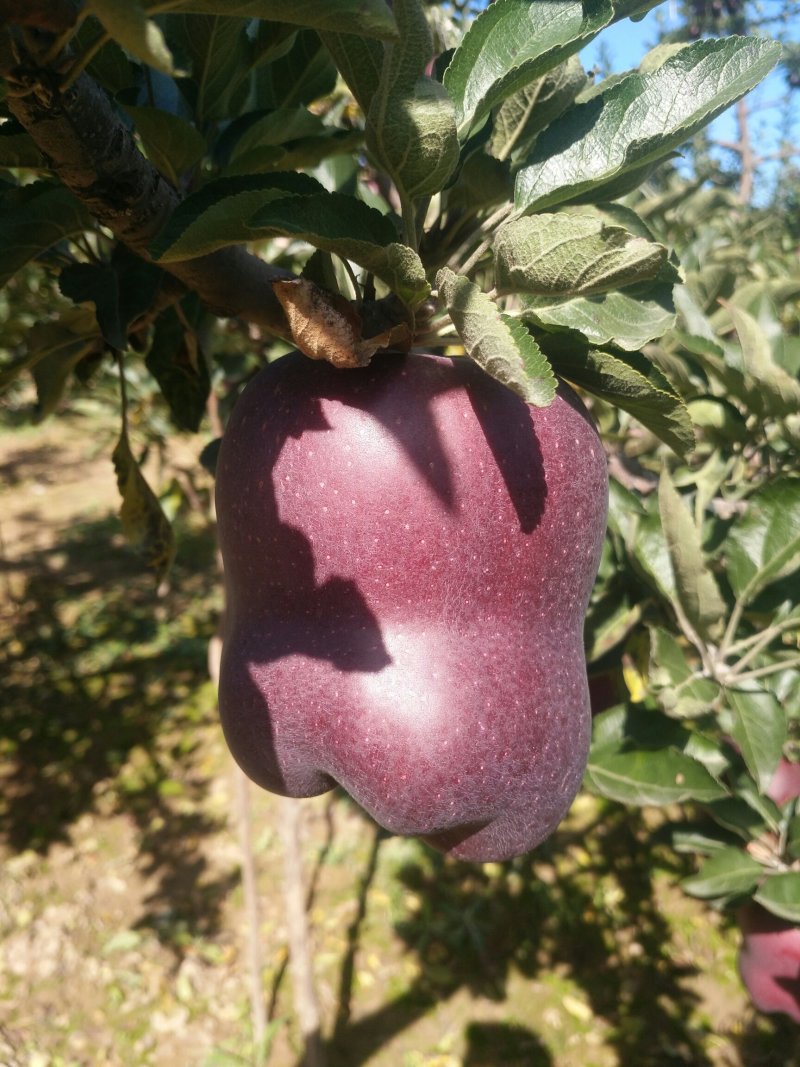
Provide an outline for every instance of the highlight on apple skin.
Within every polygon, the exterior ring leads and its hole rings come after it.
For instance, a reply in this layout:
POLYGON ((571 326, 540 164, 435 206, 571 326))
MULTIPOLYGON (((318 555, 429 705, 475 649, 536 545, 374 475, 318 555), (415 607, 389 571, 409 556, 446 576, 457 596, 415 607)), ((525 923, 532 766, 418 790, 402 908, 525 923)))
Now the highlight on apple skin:
POLYGON ((418 354, 379 356, 365 369, 342 371, 294 352, 270 364, 249 383, 233 413, 219 452, 216 493, 219 536, 226 577, 226 629, 220 681, 221 720, 228 744, 245 773, 269 791, 297 797, 317 795, 340 784, 380 825, 397 834, 421 836, 438 849, 469 861, 502 860, 528 851, 547 837, 566 813, 583 779, 590 735, 590 707, 583 646, 583 622, 604 538, 608 488, 605 456, 595 428, 576 394, 563 383, 549 408, 532 408, 469 360, 418 354))
POLYGON ((738 911, 738 920, 742 935, 742 945, 739 956, 740 975, 754 1005, 764 1013, 782 1013, 800 1023, 800 928, 772 914, 758 904, 750 902, 738 911))

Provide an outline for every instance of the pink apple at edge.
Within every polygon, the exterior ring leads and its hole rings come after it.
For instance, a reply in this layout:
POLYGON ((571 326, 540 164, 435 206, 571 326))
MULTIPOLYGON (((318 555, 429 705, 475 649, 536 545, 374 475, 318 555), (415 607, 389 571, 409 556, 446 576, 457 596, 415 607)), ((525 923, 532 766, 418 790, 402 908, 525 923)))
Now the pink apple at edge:
POLYGON ((470 361, 423 355, 381 355, 366 369, 341 371, 293 352, 260 372, 240 397, 223 440, 217 471, 217 513, 227 592, 226 630, 220 682, 220 709, 225 736, 236 760, 256 783, 281 795, 313 796, 340 784, 379 823, 394 833, 421 836, 437 848, 466 860, 500 860, 528 851, 550 834, 567 811, 583 777, 590 734, 590 708, 583 648, 583 623, 604 537, 607 502, 606 460, 597 433, 578 397, 564 384, 550 407, 532 408, 470 361))
POLYGON ((800 763, 792 763, 782 756, 777 767, 769 786, 766 791, 768 796, 780 806, 789 800, 800 796, 800 763))
POLYGON ((800 1023, 800 928, 775 916, 759 905, 751 902, 739 910, 738 919, 742 935, 742 945, 739 956, 739 968, 742 979, 755 1006, 763 1012, 785 1014, 800 1023))

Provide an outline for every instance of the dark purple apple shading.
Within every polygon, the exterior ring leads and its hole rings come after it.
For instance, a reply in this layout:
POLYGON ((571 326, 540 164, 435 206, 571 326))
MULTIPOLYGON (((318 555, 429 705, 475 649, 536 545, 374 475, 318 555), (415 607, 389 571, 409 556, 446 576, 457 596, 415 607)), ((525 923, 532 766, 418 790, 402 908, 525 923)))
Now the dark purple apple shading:
POLYGON ((252 780, 276 793, 298 797, 317 795, 339 784, 381 825, 396 834, 420 836, 440 850, 473 861, 502 860, 528 851, 548 836, 566 813, 582 781, 590 736, 590 705, 583 646, 584 615, 599 563, 607 513, 607 464, 596 430, 576 394, 563 383, 549 408, 532 408, 470 361, 418 354, 380 356, 366 369, 342 371, 292 352, 256 375, 236 405, 221 446, 217 471, 217 513, 227 592, 226 630, 220 682, 221 720, 232 754, 252 780))

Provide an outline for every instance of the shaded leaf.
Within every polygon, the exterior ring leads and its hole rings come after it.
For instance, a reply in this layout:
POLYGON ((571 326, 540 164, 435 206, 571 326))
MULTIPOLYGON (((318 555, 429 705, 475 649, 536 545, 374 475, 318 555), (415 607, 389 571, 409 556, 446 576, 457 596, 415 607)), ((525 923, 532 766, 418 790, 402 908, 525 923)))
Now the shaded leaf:
POLYGON ((373 39, 331 31, 320 34, 322 41, 332 57, 342 77, 366 116, 379 85, 384 58, 384 52, 381 44, 373 39))
POLYGON ((557 383, 550 364, 524 326, 501 314, 494 302, 466 277, 457 275, 447 268, 442 268, 436 278, 440 300, 445 306, 469 356, 488 373, 518 394, 528 403, 546 407, 554 399, 557 383))
POLYGON ((86 0, 83 9, 85 13, 95 15, 112 38, 142 62, 164 73, 173 74, 173 58, 160 28, 154 20, 148 18, 140 0, 86 0))
POLYGON ((733 525, 723 545, 723 553, 726 558, 728 578, 737 597, 747 604, 763 589, 800 568, 800 482, 792 478, 782 476, 749 497, 747 512, 733 525))
POLYGON ((211 385, 208 367, 193 332, 188 330, 175 310, 171 308, 161 314, 156 321, 151 345, 145 361, 148 369, 156 380, 167 403, 174 422, 178 429, 194 432, 198 431, 203 417, 211 385))
POLYGON ((513 94, 582 49, 612 20, 614 12, 610 0, 495 0, 472 22, 444 74, 444 82, 456 105, 459 134, 462 139, 493 109, 513 94))
POLYGON ((589 392, 629 412, 679 455, 684 455, 694 447, 694 436, 691 421, 682 400, 652 363, 639 353, 614 354, 569 341, 556 341, 540 339, 557 373, 589 392))
POLYGON ((322 185, 309 175, 277 172, 272 174, 231 176, 210 182, 201 190, 183 200, 149 248, 153 257, 168 262, 192 258, 209 253, 223 246, 254 240, 255 236, 248 222, 260 206, 272 200, 284 199, 290 196, 306 196, 322 192, 322 185))
POLYGON ((43 253, 59 241, 89 229, 93 225, 88 212, 65 186, 43 181, 38 181, 27 186, 4 189, 0 200, 0 286, 4 285, 20 268, 43 253))
POLYGON ((663 628, 652 626, 650 630, 650 666, 649 681, 659 704, 667 714, 677 718, 688 718, 708 714, 720 693, 720 686, 709 678, 698 677, 686 659, 684 651, 674 636, 663 628))
POLYGON ((529 154, 538 135, 571 105, 588 80, 578 56, 573 56, 566 61, 517 91, 505 100, 494 117, 489 145, 492 155, 500 160, 529 154))
POLYGON ((164 577, 170 568, 175 553, 173 532, 157 498, 146 481, 132 454, 127 433, 124 429, 112 454, 119 491, 123 499, 120 514, 123 531, 127 540, 143 559, 147 567, 154 569, 158 582, 164 577))
POLYGON ((785 711, 773 693, 763 690, 730 689, 727 694, 729 703, 734 715, 730 734, 738 745, 749 771, 755 779, 761 792, 766 793, 782 754, 787 735, 787 720, 785 711))
POLYGON ((794 923, 800 923, 800 872, 793 871, 771 874, 763 883, 754 897, 755 900, 773 914, 794 923))
POLYGON ((219 15, 195 15, 190 17, 172 16, 170 22, 170 39, 191 70, 192 100, 193 114, 202 129, 210 121, 228 118, 232 112, 232 96, 239 87, 241 72, 247 69, 248 50, 247 23, 245 19, 219 15))
MULTIPOLYGON (((296 33, 294 42, 286 54, 260 67, 254 79, 254 107, 274 109, 309 104, 333 91, 337 76, 336 67, 329 53, 313 30, 306 29, 296 33)), ((363 38, 348 34, 348 39, 367 47, 376 49, 382 54, 382 44, 371 38, 363 38)))
POLYGON ((765 873, 763 866, 739 848, 725 848, 711 855, 702 865, 698 873, 681 881, 681 887, 690 895, 702 898, 712 898, 733 895, 741 895, 749 893, 756 887, 765 873))
POLYGON ((93 303, 99 328, 106 342, 112 347, 122 352, 128 345, 128 327, 140 316, 150 308, 163 278, 163 272, 157 267, 143 260, 119 245, 110 264, 78 263, 65 268, 59 278, 59 286, 63 294, 77 303, 93 303))
POLYGON ((42 169, 45 165, 45 160, 32 137, 27 132, 16 120, 12 119, 0 123, 0 167, 23 167, 29 169, 42 169))
POLYGON ((773 414, 782 415, 800 411, 800 383, 773 359, 771 346, 768 338, 754 318, 731 302, 727 308, 735 326, 742 348, 743 370, 752 381, 753 387, 760 391, 765 410, 773 414))
POLYGON ((206 150, 205 140, 196 128, 186 120, 156 107, 128 106, 124 108, 132 118, 147 156, 153 164, 176 188, 180 188, 181 176, 201 160, 206 150))
POLYGON ((291 23, 322 31, 327 30, 385 39, 397 36, 397 29, 389 6, 382 0, 292 0, 291 4, 283 0, 185 0, 176 8, 181 12, 245 17, 291 23))
POLYGON ((540 210, 598 188, 625 172, 667 155, 761 81, 773 67, 780 56, 780 44, 763 39, 732 37, 699 41, 681 50, 653 72, 630 74, 591 101, 575 107, 538 139, 531 162, 518 173, 515 194, 515 205, 523 211, 540 210))
POLYGON ((305 241, 315 247, 352 261, 381 278, 391 289, 412 306, 422 302, 430 291, 422 263, 416 253, 408 246, 397 242, 394 226, 389 218, 355 198, 340 193, 322 193, 314 195, 274 201, 261 207, 250 220, 249 225, 253 238, 291 236, 305 241))

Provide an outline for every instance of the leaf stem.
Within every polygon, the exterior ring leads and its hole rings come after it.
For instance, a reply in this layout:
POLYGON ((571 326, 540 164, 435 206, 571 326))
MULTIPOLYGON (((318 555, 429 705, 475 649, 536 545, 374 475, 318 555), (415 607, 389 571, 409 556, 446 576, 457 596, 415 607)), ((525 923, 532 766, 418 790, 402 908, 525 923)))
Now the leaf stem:
MULTIPOLYGON (((793 616, 774 624, 761 633, 753 634, 741 639, 730 646, 725 652, 726 656, 735 655, 748 649, 756 654, 769 644, 773 639, 784 632, 793 628, 800 629, 800 617, 793 616)), ((748 651, 748 662, 753 658, 748 651)))
POLYGON ((765 677, 783 670, 792 669, 796 667, 800 667, 800 656, 795 656, 788 659, 777 661, 760 668, 739 674, 735 668, 728 676, 726 680, 728 685, 734 682, 738 683, 744 681, 765 677))

